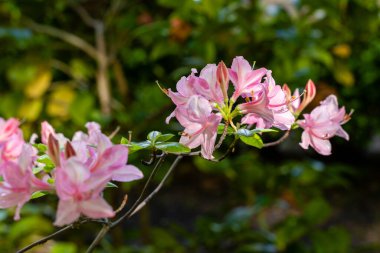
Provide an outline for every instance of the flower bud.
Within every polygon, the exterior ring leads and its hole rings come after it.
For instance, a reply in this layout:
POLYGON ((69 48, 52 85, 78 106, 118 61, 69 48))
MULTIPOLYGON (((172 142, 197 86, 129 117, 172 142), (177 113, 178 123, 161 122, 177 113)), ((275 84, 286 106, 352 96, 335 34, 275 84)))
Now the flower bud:
POLYGON ((309 79, 305 87, 304 94, 304 96, 300 105, 295 113, 297 114, 297 115, 301 113, 304 108, 313 100, 316 94, 316 89, 315 85, 312 80, 309 79))
POLYGON ((218 64, 216 72, 217 78, 217 82, 220 87, 222 91, 223 95, 225 101, 228 101, 228 96, 227 92, 228 88, 229 78, 228 70, 224 62, 222 61, 218 64))
POLYGON ((70 142, 67 142, 65 148, 65 155, 66 159, 67 159, 73 156, 76 156, 76 153, 70 142))
POLYGON ((57 167, 60 166, 60 149, 58 140, 51 134, 50 134, 48 138, 48 154, 54 163, 57 167))

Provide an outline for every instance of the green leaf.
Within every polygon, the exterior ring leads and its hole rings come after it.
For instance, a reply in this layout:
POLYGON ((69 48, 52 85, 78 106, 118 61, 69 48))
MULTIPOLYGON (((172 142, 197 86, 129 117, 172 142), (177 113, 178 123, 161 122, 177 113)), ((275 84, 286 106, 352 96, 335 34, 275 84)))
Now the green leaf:
POLYGON ((34 173, 32 174, 37 174, 38 173, 44 169, 43 167, 33 167, 32 172, 34 173))
POLYGON ((117 188, 119 187, 115 184, 110 182, 108 182, 106 186, 108 188, 117 188))
MULTIPOLYGON (((39 162, 45 164, 45 165, 42 169, 47 172, 51 172, 55 167, 55 165, 51 159, 48 155, 45 154, 41 156, 36 160, 39 162)), ((40 171, 36 168, 37 169, 33 170, 33 173, 36 174, 40 171)))
POLYGON ((33 193, 31 197, 31 199, 34 199, 39 198, 46 195, 47 194, 48 194, 47 192, 43 191, 37 191, 33 193))
POLYGON ((277 132, 277 130, 271 129, 255 129, 251 130, 242 128, 240 130, 239 128, 235 134, 241 136, 249 137, 253 136, 258 133, 271 132, 277 132))
POLYGON ((151 141, 153 143, 155 143, 160 136, 162 136, 162 133, 157 131, 153 131, 149 133, 147 137, 147 139, 151 141))
MULTIPOLYGON (((223 124, 219 124, 218 126, 217 133, 219 134, 223 134, 225 125, 223 124)), ((234 133, 234 129, 232 127, 228 126, 227 130, 227 134, 232 134, 234 133)))
POLYGON ((263 143, 261 137, 257 134, 252 135, 254 136, 248 136, 250 137, 244 136, 239 136, 239 138, 246 144, 255 147, 259 148, 259 149, 263 147, 263 143))
POLYGON ((157 143, 155 147, 160 150, 165 151, 163 152, 174 153, 187 153, 191 151, 191 149, 184 145, 176 142, 167 142, 163 143, 157 143))
POLYGON ((149 147, 152 147, 152 143, 150 141, 136 142, 129 142, 128 139, 127 139, 123 137, 121 140, 121 144, 126 145, 128 147, 129 151, 130 154, 149 147))
POLYGON ((37 148, 38 152, 41 153, 46 153, 47 149, 47 146, 43 144, 40 143, 32 145, 36 148, 37 148))
POLYGON ((156 142, 165 142, 169 140, 174 137, 174 134, 163 134, 159 136, 158 136, 156 140, 156 142))

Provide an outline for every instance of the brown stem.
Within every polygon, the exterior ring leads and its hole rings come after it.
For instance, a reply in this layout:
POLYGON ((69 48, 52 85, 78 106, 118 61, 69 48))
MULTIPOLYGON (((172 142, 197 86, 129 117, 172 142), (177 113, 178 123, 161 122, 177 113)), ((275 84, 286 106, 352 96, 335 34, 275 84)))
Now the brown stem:
POLYGON ((90 44, 81 38, 73 34, 57 28, 46 25, 39 24, 31 20, 25 20, 24 22, 26 26, 35 31, 39 33, 42 33, 59 39, 83 51, 88 54, 91 58, 96 59, 97 57, 97 50, 90 44))
POLYGON ((279 139, 277 141, 266 143, 262 146, 264 147, 268 147, 277 145, 281 143, 286 139, 289 137, 290 133, 291 130, 287 130, 289 131, 286 131, 284 135, 279 139))
POLYGON ((214 150, 220 149, 219 148, 222 144, 226 136, 227 136, 229 123, 227 121, 224 126, 224 129, 222 134, 214 150))
POLYGON ((109 81, 108 74, 108 59, 106 49, 104 25, 101 21, 96 21, 94 25, 95 33, 97 56, 98 69, 96 74, 97 86, 98 95, 100 100, 101 108, 103 115, 110 115, 111 111, 111 97, 109 81))
MULTIPOLYGON (((53 233, 23 248, 17 251, 17 253, 22 253, 27 251, 33 248, 34 247, 44 243, 56 236, 66 231, 67 230, 75 228, 76 225, 78 225, 74 223, 69 225, 68 225, 53 233)), ((79 225, 87 222, 89 220, 84 220, 80 222, 79 222, 78 226, 79 225)))
MULTIPOLYGON (((151 198, 157 194, 164 184, 171 173, 183 157, 182 155, 179 155, 175 160, 166 173, 164 177, 158 186, 140 203, 135 207, 135 206, 138 202, 137 200, 130 210, 129 211, 117 220, 113 222, 109 225, 103 225, 103 228, 101 229, 96 237, 86 252, 87 253, 91 253, 104 237, 109 230, 109 229, 113 228, 119 224, 125 219, 128 219, 134 215, 138 212, 149 202, 151 198)), ((156 168, 158 168, 157 164, 161 161, 162 161, 162 157, 156 164, 156 168)), ((147 184, 146 184, 143 190, 143 192, 145 191, 147 184)), ((138 200, 142 197, 142 194, 141 194, 138 200)), ((151 176, 154 173, 152 172, 151 176)))

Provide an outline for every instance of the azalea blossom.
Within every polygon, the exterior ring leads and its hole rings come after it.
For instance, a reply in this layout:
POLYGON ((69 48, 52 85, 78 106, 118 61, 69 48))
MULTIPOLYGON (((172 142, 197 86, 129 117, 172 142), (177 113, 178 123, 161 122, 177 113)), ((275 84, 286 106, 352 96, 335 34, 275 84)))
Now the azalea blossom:
POLYGON ((184 128, 183 134, 179 142, 193 149, 201 145, 201 153, 204 158, 209 159, 213 159, 212 152, 213 154, 215 142, 217 134, 217 129, 218 125, 221 121, 222 117, 218 114, 212 113, 212 108, 209 102, 204 98, 200 96, 194 95, 189 100, 187 105, 183 107, 177 107, 174 114, 177 119, 184 128))
POLYGON ((28 201, 29 201, 33 192, 41 190, 51 190, 52 188, 49 184, 39 179, 33 174, 32 169, 37 156, 37 151, 29 144, 24 143, 22 149, 17 161, 5 161, 0 165, 4 181, 0 182, 0 208, 7 208, 17 206, 14 218, 17 221, 20 217, 20 211, 23 205, 28 201))
POLYGON ((256 128, 269 128, 274 126, 282 130, 286 130, 290 129, 295 120, 294 116, 288 108, 288 103, 285 92, 281 88, 280 86, 276 84, 271 74, 271 70, 266 73, 265 81, 260 85, 263 89, 258 92, 252 92, 253 96, 250 96, 251 101, 249 102, 238 105, 239 110, 244 114, 246 114, 242 119, 242 124, 256 124, 256 128))
POLYGON ((217 80, 217 66, 214 64, 207 64, 201 71, 199 78, 195 75, 197 71, 194 68, 191 75, 187 77, 183 77, 177 82, 176 86, 177 92, 173 92, 170 88, 168 91, 168 95, 177 106, 185 105, 192 95, 199 95, 205 98, 212 103, 222 104, 224 99, 222 90, 217 80))
POLYGON ((312 80, 308 80, 303 93, 302 103, 301 101, 301 97, 298 89, 295 89, 295 90, 292 97, 291 92, 289 87, 285 84, 283 85, 283 89, 286 95, 286 97, 289 103, 289 110, 297 117, 310 103, 314 98, 316 94, 316 88, 314 83, 312 80))
POLYGON ((102 133, 98 124, 90 121, 86 126, 88 130, 88 134, 81 132, 77 132, 74 136, 72 141, 67 141, 61 150, 59 142, 52 133, 48 140, 48 151, 52 159, 56 165, 55 175, 56 191, 60 199, 56 218, 55 225, 60 226, 71 223, 77 219, 82 215, 92 218, 105 218, 114 216, 113 210, 101 196, 101 194, 108 182, 112 180, 126 182, 142 178, 143 176, 142 172, 134 166, 127 164, 128 154, 128 148, 122 145, 114 145, 107 136, 102 133))
POLYGON ((102 177, 92 175, 90 170, 77 158, 79 157, 72 156, 63 161, 61 165, 56 170, 56 191, 59 198, 58 208, 55 222, 53 223, 57 226, 60 226, 74 222, 79 218, 81 214, 91 218, 106 218, 113 217, 114 213, 112 207, 100 196, 110 178, 104 174, 102 177))
POLYGON ((339 136, 349 141, 349 135, 344 130, 341 125, 345 123, 349 120, 349 115, 346 115, 345 108, 343 107, 339 108, 338 105, 337 99, 335 95, 329 95, 325 100, 321 102, 319 106, 312 110, 311 114, 304 114, 304 120, 298 120, 298 125, 305 130, 302 134, 302 141, 300 144, 302 148, 306 149, 310 146, 314 148, 317 152, 323 155, 331 155, 331 142, 328 140, 334 136, 339 136))
POLYGON ((0 162, 10 160, 16 160, 20 154, 24 143, 22 131, 19 128, 20 122, 16 119, 12 118, 7 120, 0 118, 0 162))
POLYGON ((251 67, 247 60, 245 60, 242 56, 234 57, 231 68, 229 71, 229 75, 232 82, 235 88, 235 90, 231 98, 232 101, 236 101, 238 97, 242 95, 245 96, 250 96, 253 91, 257 93, 257 89, 261 90, 261 81, 267 72, 268 69, 262 68, 255 70, 251 67))

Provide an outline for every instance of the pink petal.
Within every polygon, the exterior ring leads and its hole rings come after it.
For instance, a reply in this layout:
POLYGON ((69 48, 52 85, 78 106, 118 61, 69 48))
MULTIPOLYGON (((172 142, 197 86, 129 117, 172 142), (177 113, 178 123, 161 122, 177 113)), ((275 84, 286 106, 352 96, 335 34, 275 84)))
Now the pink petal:
POLYGON ((81 212, 82 213, 88 217, 96 219, 101 218, 109 218, 114 216, 115 214, 112 208, 103 198, 99 197, 97 198, 84 201, 80 201, 82 202, 78 203, 81 212))
POLYGON ((132 165, 126 165, 117 170, 113 171, 112 176, 112 180, 117 181, 123 182, 127 182, 140 179, 143 178, 143 173, 136 167, 132 165))
POLYGON ((78 204, 73 200, 63 201, 65 200, 60 200, 58 206, 56 217, 56 219, 54 223, 55 226, 62 226, 68 224, 70 224, 77 220, 80 216, 80 213, 78 204))

